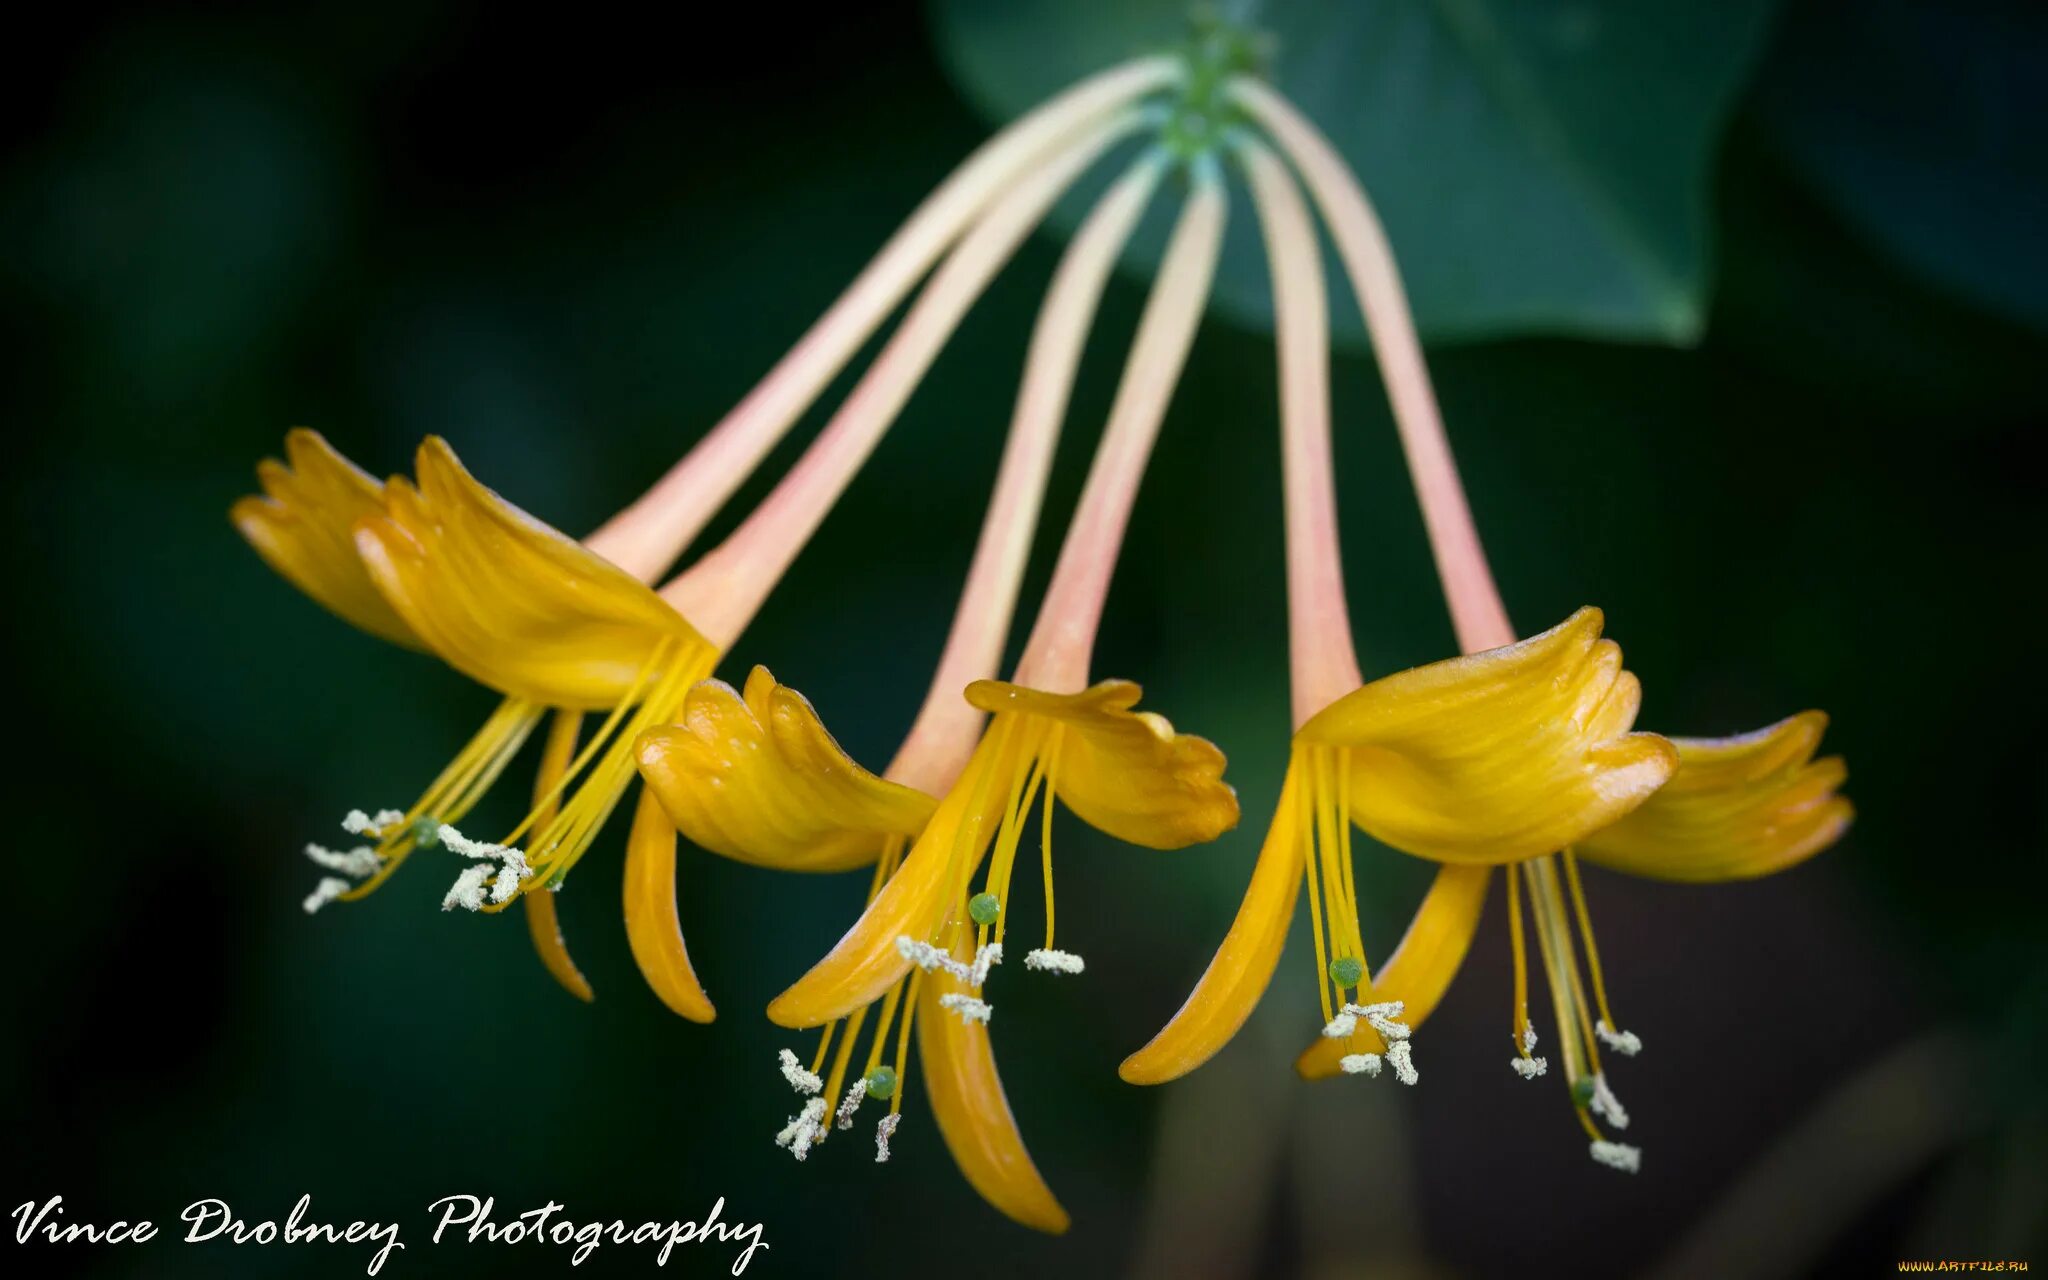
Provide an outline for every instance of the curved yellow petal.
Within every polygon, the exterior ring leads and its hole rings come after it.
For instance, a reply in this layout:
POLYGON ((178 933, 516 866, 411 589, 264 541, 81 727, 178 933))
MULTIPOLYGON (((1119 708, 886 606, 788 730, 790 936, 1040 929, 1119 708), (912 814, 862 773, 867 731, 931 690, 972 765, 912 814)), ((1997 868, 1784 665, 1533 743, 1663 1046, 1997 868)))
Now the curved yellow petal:
POLYGON ((1076 694, 1054 694, 1005 682, 982 680, 969 685, 964 695, 971 704, 990 713, 1017 712, 1054 721, 1063 726, 1054 781, 1058 797, 1083 821, 1125 842, 1158 849, 1174 849, 1211 840, 1234 827, 1241 816, 1234 790, 1220 779, 1226 762, 1222 752, 1206 739, 1176 732, 1164 716, 1130 711, 1141 695, 1139 685, 1123 680, 1104 681, 1076 694))
MULTIPOLYGON (((520 894, 531 941, 546 970, 566 991, 586 1002, 594 1002, 594 991, 569 954, 561 931, 552 892, 539 891, 520 894)), ((557 712, 544 745, 534 785, 534 800, 538 808, 535 826, 544 829, 560 807, 555 791, 575 752, 581 725, 581 712, 557 712)))
POLYGON ((1131 1084, 1158 1084, 1171 1081, 1201 1066, 1235 1035, 1267 989, 1282 952, 1303 878, 1306 836, 1300 829, 1296 774, 1290 765, 1274 819, 1258 857, 1248 889, 1229 932, 1186 1002, 1148 1044, 1125 1059, 1119 1068, 1120 1078, 1131 1084))
MULTIPOLYGON (((1371 1002, 1398 1000, 1404 1003, 1403 1022, 1417 1029, 1438 1005, 1463 962, 1478 927, 1493 868, 1452 864, 1441 867, 1405 935, 1371 984, 1371 1002)), ((1362 1024, 1349 1040, 1320 1038, 1297 1058, 1296 1069, 1305 1080, 1323 1078, 1340 1073, 1340 1059, 1348 1053, 1385 1052, 1385 1045, 1371 1028, 1362 1024)))
POLYGON ((643 583, 500 498, 467 474, 445 441, 431 436, 418 449, 418 488, 398 478, 386 484, 384 510, 356 524, 356 546, 369 574, 392 607, 439 656, 473 678, 499 691, 559 707, 608 710, 625 699, 663 643, 708 651, 709 643, 643 583))
POLYGON ((1647 799, 1677 768, 1677 751, 1657 735, 1622 732, 1641 694, 1613 642, 1600 639, 1601 613, 1587 607, 1548 632, 1510 646, 1423 666, 1372 682, 1321 711, 1299 730, 1299 740, 1349 749, 1353 820, 1377 839, 1404 852, 1442 862, 1498 865, 1554 852, 1613 822, 1647 799))
MULTIPOLYGON (((969 1184, 991 1205, 1021 1225, 1058 1235, 1067 1231, 1070 1219, 1035 1167, 1011 1111, 993 1057, 988 1026, 967 1022, 937 1003, 942 994, 968 989, 944 972, 933 972, 922 979, 917 1014, 918 1050, 930 1104, 945 1143, 969 1184)), ((969 931, 963 929, 954 949, 955 959, 967 960, 969 931)))
POLYGON ((264 459, 256 470, 265 495, 244 497, 231 506, 230 521, 272 569, 331 612, 372 635, 410 648, 423 649, 423 643, 377 591, 357 553, 351 530, 358 520, 383 510, 383 485, 353 465, 313 430, 297 427, 285 438, 286 462, 264 459))
POLYGON ((651 989, 672 1011, 693 1022, 710 1023, 716 1012, 693 971, 682 936, 675 895, 676 832, 651 792, 643 789, 628 836, 623 895, 625 924, 633 958, 651 989))
POLYGON ((780 1026, 799 1029, 823 1025, 881 997, 910 967, 896 947, 899 936, 929 941, 993 839, 1013 774, 1028 766, 1029 758, 1014 726, 998 725, 985 735, 961 775, 938 806, 903 861, 854 924, 826 956, 768 1005, 767 1017, 780 1026))
POLYGON ((739 861, 786 871, 839 871, 871 863, 889 839, 915 837, 938 807, 934 798, 866 771, 840 748, 803 694, 777 683, 765 667, 756 666, 748 677, 744 696, 722 681, 708 680, 691 688, 677 723, 642 733, 636 748, 642 776, 678 830, 699 847, 739 861))
POLYGON ((1753 733, 1722 739, 1672 738, 1681 764, 1670 782, 1647 802, 1616 823, 1585 838, 1576 851, 1587 860, 1637 875, 1689 883, 1758 877, 1786 869, 1831 846, 1854 819, 1851 803, 1836 793, 1848 775, 1840 757, 1814 758, 1828 721, 1823 712, 1807 711, 1753 733))

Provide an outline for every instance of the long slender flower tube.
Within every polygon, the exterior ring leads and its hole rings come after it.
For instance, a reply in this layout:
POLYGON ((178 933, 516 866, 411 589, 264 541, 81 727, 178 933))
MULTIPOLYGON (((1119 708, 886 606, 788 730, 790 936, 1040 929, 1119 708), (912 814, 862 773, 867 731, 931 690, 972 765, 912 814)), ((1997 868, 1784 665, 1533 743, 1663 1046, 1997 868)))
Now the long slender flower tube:
POLYGON ((1199 176, 1133 345, 1114 407, 1015 684, 988 681, 1000 657, 1052 441, 1104 279, 1157 181, 1159 159, 1149 156, 1108 193, 1075 238, 1047 296, 1027 359, 1003 467, 946 649, 916 723, 884 776, 868 774, 836 748, 806 701, 758 669, 742 696, 712 682, 691 695, 696 721, 642 738, 642 770, 686 835, 746 861, 791 861, 766 852, 801 844, 826 865, 847 865, 878 844, 883 851, 862 917, 828 957, 769 1007, 780 1024, 825 1027, 809 1068, 785 1050, 784 1075, 807 1100, 778 1139, 800 1158, 871 1096, 888 1098, 877 1159, 900 1121, 912 1025, 940 1133, 969 1182, 998 1210, 1035 1229, 1063 1232, 1069 1219, 1034 1167, 1005 1099, 988 1040, 992 1010, 982 986, 1003 956, 1011 874, 1031 810, 1043 798, 1039 840, 1046 898, 1046 944, 1025 956, 1028 969, 1079 974, 1083 960, 1054 946, 1050 824, 1055 795, 1090 823, 1142 845, 1170 848, 1209 838, 1235 823, 1236 807, 1215 748, 1131 707, 1139 691, 1125 681, 1087 686, 1088 654, 1129 509, 1197 320, 1220 238, 1224 203, 1213 173, 1199 176), (877 1004, 864 1073, 848 1084, 848 1064, 877 1004), (974 872, 994 849, 982 890, 969 897, 974 872))
MULTIPOLYGON (((1356 179, 1314 127, 1269 87, 1241 77, 1228 90, 1250 125, 1278 143, 1315 197, 1367 318, 1461 645, 1471 655, 1374 682, 1318 712, 1299 727, 1290 790, 1316 786, 1297 777, 1301 753, 1333 753, 1334 813, 1312 800, 1296 823, 1314 826, 1318 851, 1336 839, 1336 861, 1305 853, 1328 1025, 1297 1065, 1307 1077, 1376 1070, 1381 1054, 1406 1058, 1405 1039, 1441 998, 1468 951, 1493 865, 1507 869, 1515 975, 1511 1025, 1514 1072, 1528 1080, 1548 1073, 1527 1013, 1522 898, 1527 891, 1551 994, 1565 1082, 1596 1162, 1634 1172, 1641 1150, 1606 1138, 1595 1118, 1621 1130, 1629 1119, 1601 1071, 1600 1048, 1633 1055, 1642 1043, 1613 1020, 1578 867, 1580 857, 1636 873, 1692 882, 1765 874, 1794 864, 1833 843, 1851 820, 1839 760, 1812 760, 1825 719, 1813 711, 1734 740, 1669 739, 1632 732, 1642 690, 1588 609, 1547 633, 1516 644, 1462 491, 1387 241, 1356 179), (1387 845, 1444 864, 1400 945, 1376 978, 1363 967, 1345 832, 1352 821, 1387 845), (1493 752, 1544 743, 1578 746, 1551 761, 1572 767, 1545 780, 1536 755, 1505 766, 1493 752), (1555 805, 1577 785, 1586 788, 1567 822, 1555 805), (1336 1009, 1347 988, 1360 994, 1336 1009)), ((1230 938, 1186 1006, 1152 1044, 1125 1064, 1126 1078, 1161 1081, 1198 1065, 1237 1027, 1264 986, 1293 898, 1291 866, 1269 843, 1230 938)), ((1266 213, 1276 280, 1319 278, 1304 250, 1314 245, 1284 171, 1256 145, 1247 148, 1247 166, 1266 213)), ((1317 620, 1295 607, 1297 674, 1302 632, 1317 620)), ((1283 361, 1289 309, 1281 304, 1283 361)), ((1324 555, 1334 579, 1334 540, 1324 555)))
MULTIPOLYGON (((231 518, 269 562, 326 606, 375 634, 432 651, 508 698, 412 809, 349 814, 344 828, 377 841, 343 853, 310 846, 315 861, 363 882, 329 876, 307 901, 307 909, 370 892, 417 847, 445 845, 474 858, 444 904, 494 910, 525 896, 534 938, 551 973, 574 973, 543 897, 519 893, 528 884, 558 887, 618 801, 632 775, 631 745, 640 730, 671 718, 688 687, 708 674, 870 453, 972 302, 1072 179, 1144 118, 1131 104, 1180 74, 1170 59, 1143 59, 1084 82, 1002 133, 934 194, 769 379, 640 501, 580 544, 518 510, 470 478, 440 440, 422 446, 418 482, 376 483, 306 431, 287 441, 293 465, 260 468, 267 496, 238 503, 231 518), (950 251, 863 380, 795 469, 732 538, 657 595, 644 584, 668 564, 937 255, 950 251), (604 711, 605 719, 503 842, 473 842, 453 827, 494 782, 549 707, 562 709, 558 730, 573 748, 572 712, 604 711)), ((628 932, 653 984, 685 1017, 711 1017, 676 938, 652 941, 673 918, 673 833, 656 810, 643 805, 629 849, 628 932), (633 898, 656 895, 667 884, 667 906, 633 898)), ((563 984, 588 998, 581 977, 563 984)))

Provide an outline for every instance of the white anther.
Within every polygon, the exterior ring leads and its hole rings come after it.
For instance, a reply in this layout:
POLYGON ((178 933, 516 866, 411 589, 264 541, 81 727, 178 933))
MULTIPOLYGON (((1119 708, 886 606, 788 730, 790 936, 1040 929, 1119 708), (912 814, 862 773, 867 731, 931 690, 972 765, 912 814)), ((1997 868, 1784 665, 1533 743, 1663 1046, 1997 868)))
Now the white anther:
POLYGON ((504 904, 516 896, 531 870, 522 854, 518 850, 506 849, 503 867, 494 879, 492 889, 492 901, 497 904, 504 904))
POLYGON ((1596 1034, 1602 1043, 1614 1051, 1625 1056, 1635 1056, 1642 1051, 1642 1042, 1636 1034, 1623 1030, 1615 1030, 1603 1019, 1595 1024, 1596 1034))
POLYGON ((385 828, 404 822, 406 816, 404 812, 390 809, 379 810, 373 818, 360 809, 352 809, 345 816, 341 824, 343 831, 353 835, 366 835, 382 838, 385 828))
POLYGON ((459 906, 471 911, 482 909, 486 895, 485 884, 495 870, 489 863, 476 863, 464 869, 444 897, 442 909, 446 911, 459 906))
POLYGON ((1545 1074, 1547 1070, 1547 1058, 1536 1056, 1517 1056, 1510 1059, 1510 1067, 1525 1080, 1534 1079, 1545 1074))
POLYGON ((1525 1024, 1521 1042, 1521 1049, 1524 1054, 1532 1053, 1537 1042, 1537 1034, 1532 1025, 1525 1024))
POLYGON ((972 977, 972 969, 966 964, 954 959, 943 949, 928 943, 903 935, 896 940, 897 949, 903 958, 925 971, 942 970, 963 982, 968 982, 972 977))
POLYGON ((978 988, 986 982, 990 970, 1003 959, 1003 951, 1001 943, 988 943, 977 947, 968 977, 969 985, 978 988))
POLYGON ((1340 1039, 1348 1038, 1356 1032, 1357 1015, 1349 1010, 1348 1005, 1345 1011, 1340 1013, 1324 1026, 1322 1033, 1325 1038, 1340 1039))
POLYGON ((992 1006, 985 1001, 962 993, 955 992, 941 995, 938 1001, 939 1006, 958 1015, 964 1023, 975 1023, 988 1024, 992 1015, 992 1006))
POLYGON ((346 851, 331 850, 317 844, 308 843, 304 850, 305 856, 318 865, 358 879, 372 875, 381 867, 383 861, 370 846, 359 846, 346 851))
POLYGON ((315 890, 304 899, 302 905, 305 912, 310 915, 316 912, 326 904, 337 899, 347 892, 353 886, 346 880, 333 877, 324 877, 317 883, 315 890))
POLYGON ((1079 975, 1085 971, 1085 960, 1077 954, 1057 950, 1040 948, 1028 953, 1025 960, 1026 969, 1074 975, 1079 975))
POLYGON ((459 855, 473 858, 505 860, 513 856, 518 856, 523 864, 524 858, 518 851, 499 844, 471 839, 451 825, 444 823, 438 826, 438 837, 442 845, 459 855))
POLYGON ((776 1145, 789 1148, 794 1158, 800 1162, 806 1159, 809 1149, 824 1133, 825 1100, 821 1097, 814 1097, 806 1102, 802 1110, 776 1136, 776 1145))
POLYGON ((803 1068, 795 1054, 786 1048, 779 1051, 779 1062, 782 1075, 795 1091, 800 1094, 811 1095, 819 1093, 823 1087, 823 1082, 818 1075, 803 1068))
POLYGON ((1595 1162, 1615 1169, 1633 1174, 1640 1171, 1642 1154, 1641 1149, 1632 1145, 1603 1141, 1592 1141, 1589 1147, 1590 1154, 1595 1162))
POLYGON ((878 1123, 876 1131, 876 1163, 887 1163, 890 1157, 890 1141, 900 1123, 900 1113, 893 1112, 883 1117, 878 1123))
POLYGON ((853 1121, 853 1117, 864 1100, 867 1090, 867 1080, 863 1077, 854 1081, 845 1094, 836 1113, 836 1127, 841 1130, 851 1130, 853 1121))
POLYGON ((1395 1071, 1396 1076, 1403 1085, 1412 1086, 1418 1083, 1419 1075, 1412 1061, 1412 1044, 1409 1040, 1401 1039, 1393 1042, 1388 1048, 1385 1056, 1388 1063, 1395 1071))
POLYGON ((1362 1019, 1385 1040, 1390 1042, 1408 1039, 1412 1029, 1397 1019, 1406 1006, 1400 1001, 1387 1001, 1366 1005, 1348 1004, 1324 1027, 1323 1034, 1326 1038, 1341 1039, 1355 1034, 1358 1021, 1362 1019))
POLYGON ((1375 1078, 1380 1074, 1382 1063, 1380 1055, 1371 1053, 1345 1055, 1339 1062, 1341 1070, 1347 1074, 1363 1074, 1375 1078))
POLYGON ((1617 1129, 1626 1129, 1629 1124, 1629 1116, 1609 1087, 1602 1072, 1592 1075, 1593 1092, 1588 1104, 1589 1109, 1594 1115, 1604 1117, 1617 1129))

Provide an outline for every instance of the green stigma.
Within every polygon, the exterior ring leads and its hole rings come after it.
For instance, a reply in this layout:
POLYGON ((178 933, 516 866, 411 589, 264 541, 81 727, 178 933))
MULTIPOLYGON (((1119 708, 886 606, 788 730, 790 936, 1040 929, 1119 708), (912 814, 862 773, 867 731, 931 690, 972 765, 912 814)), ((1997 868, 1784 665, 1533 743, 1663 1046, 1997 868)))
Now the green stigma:
POLYGON ((973 897, 968 904, 969 915, 976 924, 986 926, 995 923, 1000 914, 1000 904, 996 895, 991 892, 983 892, 973 897))
POLYGON ((440 845, 439 829, 441 824, 437 818, 423 815, 412 822, 411 829, 415 847, 422 850, 432 850, 440 845))
POLYGON ((1595 1093, 1595 1086, 1591 1077, 1581 1077, 1572 1083, 1571 1092, 1575 1107, 1582 1108, 1589 1106, 1595 1093))
POLYGON ((1363 976, 1364 968, 1362 961, 1356 957, 1344 956, 1331 961, 1329 965, 1329 973, 1333 981, 1341 988, 1352 988, 1358 985, 1363 976))
POLYGON ((897 1086, 897 1075, 891 1067, 884 1065, 878 1065, 867 1073, 864 1078, 867 1085, 867 1096, 879 1099, 887 1099, 893 1095, 897 1086))

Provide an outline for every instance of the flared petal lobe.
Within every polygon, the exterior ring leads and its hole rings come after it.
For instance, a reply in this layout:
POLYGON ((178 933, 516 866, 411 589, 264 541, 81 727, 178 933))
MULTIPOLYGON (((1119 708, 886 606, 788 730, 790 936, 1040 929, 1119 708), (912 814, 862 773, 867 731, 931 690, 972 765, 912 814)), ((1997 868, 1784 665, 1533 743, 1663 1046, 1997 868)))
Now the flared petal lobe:
MULTIPOLYGON (((1034 1166, 1009 1106, 994 1062, 988 1025, 962 1019, 937 1003, 947 993, 968 993, 967 988, 942 970, 922 978, 917 1015, 918 1050, 931 1107, 949 1151, 974 1189, 994 1207, 1022 1225, 1057 1235, 1068 1230, 1069 1217, 1034 1166)), ((955 959, 964 962, 972 955, 966 930, 952 951, 955 959)))
POLYGON ((1640 876, 1685 882, 1708 882, 1764 876, 1793 866, 1832 845, 1852 823, 1853 808, 1837 791, 1848 777, 1840 757, 1814 758, 1828 720, 1822 712, 1808 711, 1749 734, 1719 739, 1672 738, 1681 764, 1670 782, 1644 804, 1614 824, 1585 838, 1576 851, 1588 861, 1640 876))
POLYGON ((785 871, 840 871, 871 863, 890 839, 913 839, 929 820, 938 802, 921 792, 876 776, 855 763, 834 741, 808 700, 757 665, 749 676, 743 695, 722 681, 706 681, 691 688, 677 723, 643 733, 636 748, 643 778, 679 831, 698 846, 738 861, 785 871))
POLYGON ((1141 695, 1139 685, 1112 679, 1075 694, 1054 694, 1004 682, 979 680, 966 688, 968 702, 991 713, 1020 713, 1061 725, 1053 785, 1058 796, 1081 820, 1123 841, 1156 849, 1176 849, 1211 840, 1237 825, 1239 808, 1234 790, 1220 779, 1226 762, 1222 752, 1206 739, 1175 732, 1170 722, 1155 713, 1131 711, 1141 695))
POLYGON ((298 427, 285 436, 286 462, 265 459, 256 470, 264 495, 244 497, 231 508, 230 521, 271 568, 331 612, 372 635, 415 650, 426 646, 377 590, 358 555, 351 530, 358 521, 383 511, 384 486, 349 462, 314 431, 298 427))
POLYGON ((1285 943, 1303 879, 1304 834, 1300 831, 1297 770, 1290 766, 1276 813, 1261 849, 1250 884, 1228 934, 1187 1000, 1151 1041, 1120 1064, 1119 1077, 1132 1084, 1157 1084, 1176 1079, 1206 1062, 1234 1036, 1268 988, 1285 943))
POLYGON ((386 485, 383 511, 357 523, 355 543, 374 583, 391 606, 436 653, 462 672, 502 692, 562 708, 606 710, 628 699, 660 651, 708 654, 712 648, 686 621, 645 585, 560 532, 517 509, 468 475, 444 440, 432 436, 418 450, 418 487, 397 478, 386 485))
MULTIPOLYGON (((1440 868, 1422 904, 1395 950, 1373 979, 1368 1002, 1401 1001, 1404 1007, 1401 1021, 1417 1030, 1441 1001, 1462 964, 1477 931, 1493 869, 1485 866, 1447 865, 1440 868)), ((1296 1069, 1306 1080, 1339 1075, 1341 1059, 1349 1053, 1384 1053, 1387 1046, 1370 1026, 1360 1023, 1354 1036, 1341 1039, 1320 1037, 1297 1058, 1296 1069)))
POLYGON ((1550 853, 1616 821, 1654 793, 1677 769, 1677 751, 1661 736, 1625 731, 1641 692, 1614 642, 1600 639, 1601 613, 1587 607, 1548 632, 1510 646, 1419 667, 1372 682, 1333 704, 1304 724, 1297 740, 1344 748, 1351 773, 1351 809, 1357 825, 1384 843, 1414 855, 1445 863, 1502 864, 1550 853))

